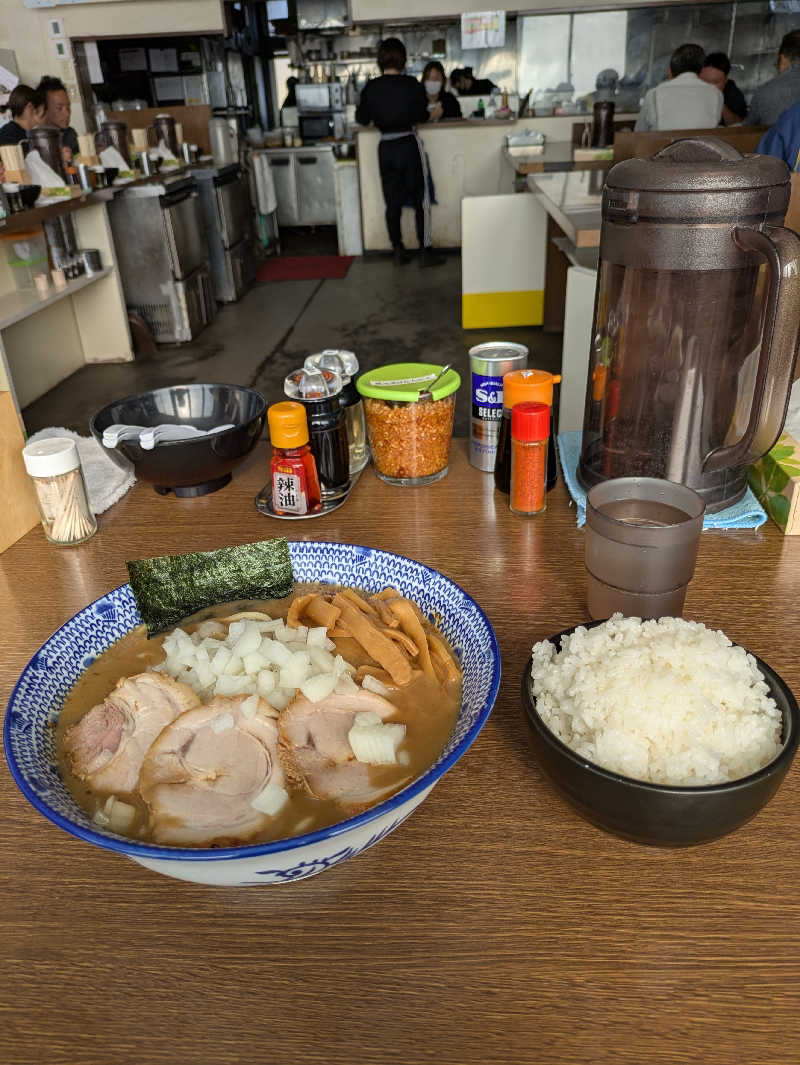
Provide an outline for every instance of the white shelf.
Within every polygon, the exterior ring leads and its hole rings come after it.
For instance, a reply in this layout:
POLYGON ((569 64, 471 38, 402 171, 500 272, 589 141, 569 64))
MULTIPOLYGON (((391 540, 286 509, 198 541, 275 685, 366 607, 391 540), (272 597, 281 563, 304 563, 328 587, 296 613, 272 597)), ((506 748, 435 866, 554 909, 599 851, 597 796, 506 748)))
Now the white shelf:
POLYGON ((0 331, 5 329, 78 292, 97 281, 109 276, 113 271, 113 267, 106 267, 100 271, 69 282, 65 288, 57 290, 51 286, 47 296, 41 298, 37 291, 16 291, 0 297, 0 331))

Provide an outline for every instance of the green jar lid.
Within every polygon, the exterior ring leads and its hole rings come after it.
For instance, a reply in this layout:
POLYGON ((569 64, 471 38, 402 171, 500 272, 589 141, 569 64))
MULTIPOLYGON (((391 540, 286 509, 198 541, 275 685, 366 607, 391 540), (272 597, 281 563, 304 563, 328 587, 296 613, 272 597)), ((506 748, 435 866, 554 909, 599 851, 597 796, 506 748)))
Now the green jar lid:
MULTIPOLYGON (((429 386, 441 372, 443 364, 417 363, 392 364, 362 373, 356 383, 357 390, 362 396, 394 402, 413 402, 417 400, 420 392, 429 386)), ((432 391, 432 399, 437 400, 445 398, 455 392, 461 384, 460 374, 450 368, 440 379, 432 391)))

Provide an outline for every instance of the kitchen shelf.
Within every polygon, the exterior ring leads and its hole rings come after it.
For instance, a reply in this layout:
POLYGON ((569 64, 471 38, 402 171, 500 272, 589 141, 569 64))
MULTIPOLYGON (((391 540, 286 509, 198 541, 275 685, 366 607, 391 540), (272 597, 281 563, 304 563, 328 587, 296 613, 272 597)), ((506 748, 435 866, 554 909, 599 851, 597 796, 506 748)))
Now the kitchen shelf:
POLYGON ((63 299, 71 296, 92 284, 110 275, 113 271, 113 267, 106 267, 100 271, 68 282, 64 289, 51 289, 46 297, 39 296, 38 291, 20 291, 12 292, 0 297, 0 331, 16 324, 63 299))

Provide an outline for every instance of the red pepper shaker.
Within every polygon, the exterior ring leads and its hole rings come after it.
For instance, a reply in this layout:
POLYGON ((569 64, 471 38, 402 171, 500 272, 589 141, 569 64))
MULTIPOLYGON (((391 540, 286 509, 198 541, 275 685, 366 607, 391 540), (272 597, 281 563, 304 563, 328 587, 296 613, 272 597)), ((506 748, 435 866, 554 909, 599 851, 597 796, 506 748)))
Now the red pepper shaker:
POLYGON ((276 514, 300 515, 319 511, 322 507, 320 486, 316 464, 309 445, 309 434, 305 408, 298 402, 286 401, 272 405, 267 412, 270 437, 273 449, 271 462, 272 508, 276 514))
POLYGON ((539 402, 524 402, 514 405, 511 412, 511 458, 510 507, 513 513, 523 516, 536 515, 546 509, 547 456, 550 425, 550 406, 539 402))

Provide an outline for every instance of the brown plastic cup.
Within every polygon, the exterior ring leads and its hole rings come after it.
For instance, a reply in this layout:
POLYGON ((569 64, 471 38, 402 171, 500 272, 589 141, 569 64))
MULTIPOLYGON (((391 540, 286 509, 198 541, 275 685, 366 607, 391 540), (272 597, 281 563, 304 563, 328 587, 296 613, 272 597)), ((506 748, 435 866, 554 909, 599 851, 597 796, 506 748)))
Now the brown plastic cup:
POLYGON ((706 504, 695 491, 681 484, 656 478, 628 477, 605 481, 593 487, 587 495, 585 557, 587 572, 587 605, 592 619, 605 618, 616 612, 645 619, 681 615, 687 587, 693 575, 706 504))

